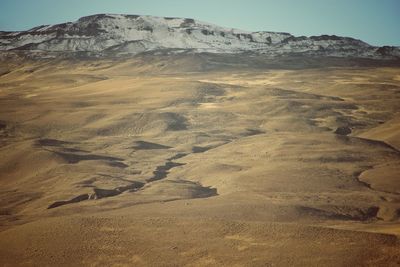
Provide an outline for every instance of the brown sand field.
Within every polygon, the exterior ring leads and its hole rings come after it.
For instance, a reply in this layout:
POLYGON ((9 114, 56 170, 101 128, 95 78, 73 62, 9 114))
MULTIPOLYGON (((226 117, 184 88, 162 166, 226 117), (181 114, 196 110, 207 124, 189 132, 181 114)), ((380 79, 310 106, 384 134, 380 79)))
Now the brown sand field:
POLYGON ((278 68, 223 68, 211 70, 201 70, 189 66, 190 59, 169 63, 134 58, 125 60, 47 61, 2 62, 0 71, 0 266, 400 266, 400 67, 336 67, 292 69, 278 68))

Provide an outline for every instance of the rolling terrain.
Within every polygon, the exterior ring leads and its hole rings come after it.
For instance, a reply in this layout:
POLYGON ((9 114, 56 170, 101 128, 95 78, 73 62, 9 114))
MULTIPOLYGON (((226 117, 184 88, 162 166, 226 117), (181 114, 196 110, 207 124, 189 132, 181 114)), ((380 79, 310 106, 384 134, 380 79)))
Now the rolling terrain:
POLYGON ((327 35, 306 37, 268 31, 250 32, 222 27, 192 19, 129 15, 99 14, 56 25, 46 25, 19 32, 0 32, 0 266, 386 266, 400 266, 400 51, 398 47, 376 47, 352 38, 327 35))
POLYGON ((327 266, 398 266, 400 262, 400 203, 399 172, 400 154, 399 133, 400 73, 397 67, 358 67, 352 66, 285 68, 259 67, 251 69, 239 60, 229 65, 218 63, 214 56, 146 56, 127 59, 9 61, 2 63, 0 82, 0 180, 1 184, 0 229, 0 266, 74 266, 83 264, 90 266, 327 266))

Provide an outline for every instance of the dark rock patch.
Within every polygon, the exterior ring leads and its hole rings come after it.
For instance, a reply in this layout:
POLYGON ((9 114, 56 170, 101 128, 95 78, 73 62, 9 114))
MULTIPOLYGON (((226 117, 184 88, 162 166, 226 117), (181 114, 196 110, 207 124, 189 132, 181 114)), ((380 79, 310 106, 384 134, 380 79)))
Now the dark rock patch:
POLYGON ((168 174, 170 169, 180 166, 185 165, 184 163, 178 163, 170 161, 167 161, 164 165, 158 166, 157 166, 155 171, 153 173, 153 177, 150 178, 146 181, 151 182, 159 180, 166 178, 168 174))
MULTIPOLYGON (((114 189, 105 189, 95 188, 93 189, 94 193, 92 194, 83 194, 66 201, 57 201, 47 207, 50 209, 65 205, 79 202, 87 200, 98 199, 115 196, 120 194, 126 191, 136 191, 144 186, 144 183, 135 181, 134 181, 129 184, 130 185, 118 187, 114 189)), ((92 179, 86 180, 82 182, 81 183, 81 184, 89 186, 95 181, 93 177, 92 179)))
POLYGON ((246 132, 241 135, 246 136, 252 136, 256 135, 265 134, 265 131, 257 129, 246 129, 246 132))
POLYGON ((1 121, 0 122, 0 130, 2 130, 6 129, 7 125, 5 122, 1 121))
POLYGON ((115 196, 120 194, 121 192, 115 189, 102 189, 96 188, 92 190, 94 190, 94 194, 89 198, 94 199, 98 199, 102 198, 115 196))
POLYGON ((86 153, 89 152, 84 150, 73 148, 62 148, 63 153, 64 152, 71 153, 86 153))
POLYGON ((72 164, 79 163, 77 162, 88 160, 102 160, 114 162, 117 161, 123 161, 123 159, 115 157, 98 155, 86 154, 80 154, 68 153, 60 152, 56 151, 58 152, 53 152, 60 156, 69 163, 72 164))
POLYGON ((167 130, 176 131, 182 130, 186 130, 187 128, 188 123, 186 118, 183 116, 179 114, 175 113, 165 113, 165 115, 168 120, 168 125, 167 130))
POLYGON ((168 146, 159 144, 150 142, 142 141, 136 141, 134 146, 132 148, 136 149, 137 150, 150 150, 165 149, 169 149, 172 147, 168 146))
POLYGON ((213 148, 211 147, 207 147, 195 146, 192 148, 192 152, 195 153, 202 153, 207 151, 213 148))
POLYGON ((177 17, 164 17, 165 20, 170 20, 179 19, 177 17))
POLYGON ((342 127, 338 127, 335 131, 334 133, 340 135, 347 135, 351 134, 352 130, 349 127, 345 126, 340 126, 342 127))
POLYGON ((141 16, 137 15, 125 15, 126 18, 135 19, 139 18, 141 16))
POLYGON ((81 195, 80 195, 71 199, 72 200, 63 201, 59 201, 55 202, 52 204, 48 206, 48 209, 56 208, 57 207, 68 204, 80 202, 86 200, 88 200, 90 196, 88 195, 90 194, 83 194, 81 195))
POLYGON ((384 56, 390 56, 396 51, 396 47, 392 46, 381 46, 383 47, 379 47, 376 51, 377 54, 384 56))
POLYGON ((201 30, 202 34, 207 35, 214 35, 214 31, 210 31, 206 29, 202 29, 204 30, 201 30))
POLYGON ((3 76, 10 73, 12 71, 8 70, 1 70, 0 68, 0 76, 3 76))
POLYGON ((118 187, 115 189, 121 192, 128 191, 128 190, 131 191, 136 191, 141 188, 145 185, 145 183, 136 181, 132 181, 129 185, 125 186, 118 187))
POLYGON ((184 28, 192 26, 195 22, 195 20, 194 19, 186 18, 184 20, 180 25, 180 27, 184 28))
POLYGON ((122 162, 118 161, 111 161, 107 163, 109 164, 108 165, 112 167, 125 168, 126 168, 130 165, 128 165, 122 162))
POLYGON ((120 194, 126 191, 130 191, 132 192, 136 191, 144 186, 145 184, 141 182, 134 181, 130 184, 125 186, 118 187, 114 189, 107 189, 93 188, 94 192, 90 197, 90 199, 98 199, 115 196, 120 194))
POLYGON ((189 154, 185 153, 177 153, 177 154, 169 158, 168 161, 172 161, 186 156, 189 154))

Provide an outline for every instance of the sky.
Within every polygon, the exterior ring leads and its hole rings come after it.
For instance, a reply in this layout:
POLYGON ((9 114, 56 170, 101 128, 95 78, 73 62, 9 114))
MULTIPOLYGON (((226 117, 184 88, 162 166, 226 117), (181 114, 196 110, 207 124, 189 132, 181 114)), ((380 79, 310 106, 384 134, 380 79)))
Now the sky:
POLYGON ((271 31, 288 32, 297 36, 306 36, 326 34, 355 37, 373 45, 389 45, 400 46, 400 0, 0 0, 0 30, 6 31, 19 30, 26 30, 39 25, 53 24, 76 20, 83 16, 102 13, 113 13, 193 18, 222 26, 251 31, 271 31))

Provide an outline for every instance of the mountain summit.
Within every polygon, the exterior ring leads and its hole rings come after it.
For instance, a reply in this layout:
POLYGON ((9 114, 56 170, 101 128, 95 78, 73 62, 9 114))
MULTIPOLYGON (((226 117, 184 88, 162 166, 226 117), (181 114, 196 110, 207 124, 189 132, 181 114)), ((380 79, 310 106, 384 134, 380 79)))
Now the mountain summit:
POLYGON ((96 56, 120 56, 137 54, 148 51, 168 51, 176 53, 184 51, 215 53, 253 53, 274 56, 289 54, 384 59, 400 59, 400 49, 396 47, 375 47, 357 39, 328 35, 305 37, 306 36, 296 37, 288 33, 263 31, 259 32, 251 32, 235 29, 222 27, 188 18, 179 18, 131 15, 110 14, 100 14, 80 18, 75 22, 70 22, 54 25, 39 26, 26 31, 12 32, 0 32, 0 51, 43 52, 69 54, 83 53, 96 56))

